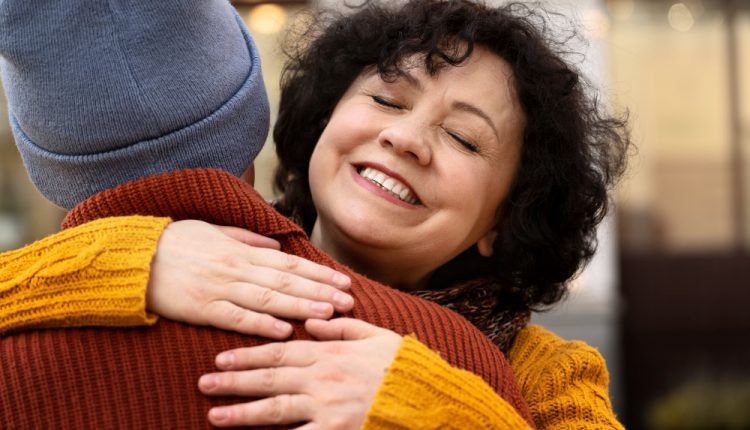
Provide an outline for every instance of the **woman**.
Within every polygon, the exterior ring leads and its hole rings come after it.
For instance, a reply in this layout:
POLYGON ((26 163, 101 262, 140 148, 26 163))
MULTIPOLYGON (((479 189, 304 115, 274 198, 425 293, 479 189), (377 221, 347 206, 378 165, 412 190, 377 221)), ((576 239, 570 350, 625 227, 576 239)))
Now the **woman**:
MULTIPOLYGON (((475 293, 486 312, 474 321, 495 339, 510 344, 520 328, 509 315, 560 299, 566 282, 593 253, 593 233, 606 208, 606 187, 619 175, 627 139, 619 134, 621 122, 601 116, 587 95, 577 73, 565 65, 529 21, 518 16, 518 6, 508 6, 491 12, 470 2, 412 2, 395 12, 369 5, 356 14, 333 23, 289 70, 275 135, 282 164, 278 178, 285 196, 279 207, 302 222, 322 248, 372 277, 409 289, 433 288, 421 295, 434 295, 439 282, 464 287, 445 290, 440 299, 450 304, 475 293), (470 280, 490 278, 491 282, 470 285, 470 280), (343 189, 356 198, 342 202, 343 189), (464 185, 483 197, 467 195, 464 185), (408 245, 410 253, 397 254, 408 245), (487 89, 483 82, 497 83, 487 89)), ((242 422, 237 409, 214 411, 214 423, 231 425, 242 422)), ((540 404, 534 417, 541 428, 561 422, 540 404)), ((203 381, 203 389, 214 393, 231 391, 216 374, 203 381)), ((392 346, 401 339, 380 331, 369 336, 392 346)), ((289 419, 312 419, 298 414, 306 406, 299 404, 289 419)), ((253 378, 256 372, 228 374, 253 378)), ((294 394, 282 391, 259 394, 294 394)), ((235 362, 235 370, 246 363, 235 362)))
MULTIPOLYGON (((309 32, 315 36, 285 69, 279 118, 274 133, 281 166, 275 180, 284 196, 278 207, 305 227, 313 241, 341 261, 374 278, 428 296, 436 290, 486 276, 497 280, 484 298, 474 299, 495 310, 516 306, 531 309, 557 302, 565 292, 565 284, 594 253, 596 226, 607 210, 607 187, 622 171, 627 140, 622 121, 601 114, 579 74, 566 64, 532 23, 538 16, 526 6, 514 4, 491 10, 471 2, 411 2, 401 8, 382 8, 369 4, 355 14, 326 22, 309 32), (420 271, 418 261, 434 263, 420 271)), ((220 388, 220 376, 214 375, 212 392, 242 392, 242 388, 220 388)), ((542 418, 532 401, 530 405, 538 426, 545 427, 555 421, 542 418)), ((294 365, 278 372, 278 379, 301 375, 294 365)), ((294 384, 266 394, 294 394, 303 384, 294 384)), ((226 386, 236 387, 238 374, 224 375, 226 386)), ((481 294, 476 286, 454 294, 481 294)), ((259 373, 250 371, 244 377, 251 382, 259 373)), ((244 409, 233 409, 235 423, 244 409)), ((481 317, 473 322, 485 328, 481 317)), ((238 356, 255 352, 237 351, 238 356)), ((289 366, 281 360, 273 365, 289 366)))

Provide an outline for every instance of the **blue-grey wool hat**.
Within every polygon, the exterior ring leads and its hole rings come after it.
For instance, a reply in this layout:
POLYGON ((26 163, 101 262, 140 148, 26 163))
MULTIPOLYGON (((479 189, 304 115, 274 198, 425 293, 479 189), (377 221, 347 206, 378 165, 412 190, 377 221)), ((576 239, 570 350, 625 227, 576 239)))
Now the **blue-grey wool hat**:
POLYGON ((256 46, 240 18, 227 0, 1 0, 0 5, 0 70, 8 101, 11 126, 19 150, 32 181, 43 195, 62 208, 71 208, 94 193, 144 175, 192 167, 216 167, 240 176, 261 149, 268 133, 269 109, 256 46))

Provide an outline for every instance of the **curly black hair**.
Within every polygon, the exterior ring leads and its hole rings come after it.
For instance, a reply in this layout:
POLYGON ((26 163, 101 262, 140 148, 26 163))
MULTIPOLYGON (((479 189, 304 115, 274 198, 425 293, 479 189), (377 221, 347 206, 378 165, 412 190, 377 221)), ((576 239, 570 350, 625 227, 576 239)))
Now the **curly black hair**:
POLYGON ((473 247, 438 269, 428 287, 437 288, 478 276, 492 276, 501 281, 498 292, 502 303, 538 310, 563 298, 567 284, 591 258, 597 246, 596 228, 606 214, 609 203, 609 190, 624 171, 630 140, 626 115, 614 116, 604 110, 580 71, 565 61, 565 42, 548 35, 549 16, 536 6, 514 3, 492 8, 471 0, 412 0, 402 5, 367 2, 348 15, 329 12, 316 17, 296 44, 303 47, 292 53, 282 75, 280 110, 273 134, 280 163, 275 175, 275 187, 283 194, 278 208, 310 232, 317 217, 308 182, 308 166, 314 148, 336 104, 355 79, 367 68, 375 67, 385 80, 398 78, 403 60, 415 54, 423 54, 425 71, 434 75, 443 67, 460 66, 478 45, 502 57, 513 70, 512 85, 525 115, 521 162, 514 182, 499 214, 493 257, 481 257, 473 247))

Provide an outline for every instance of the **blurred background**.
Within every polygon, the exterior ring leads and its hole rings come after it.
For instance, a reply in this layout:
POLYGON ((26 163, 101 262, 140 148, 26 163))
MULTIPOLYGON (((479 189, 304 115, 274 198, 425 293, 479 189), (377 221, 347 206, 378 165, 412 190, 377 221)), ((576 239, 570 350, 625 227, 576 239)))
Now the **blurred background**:
MULTIPOLYGON (((630 429, 750 429, 750 209, 750 0, 588 0, 576 1, 550 0, 540 2, 576 20, 586 41, 575 48, 586 55, 574 59, 602 91, 601 97, 616 110, 629 110, 637 150, 616 196, 616 209, 600 230, 600 250, 590 266, 573 285, 569 300, 534 319, 565 337, 584 339, 601 350, 611 370, 611 398, 620 418, 630 429)), ((0 91, 0 251, 21 246, 57 230, 64 212, 46 202, 28 181, 8 127, 5 101, 0 91)), ((340 0, 317 1, 233 2, 253 33, 261 52, 264 76, 275 119, 279 76, 284 59, 279 44, 298 12, 321 7, 342 7, 340 0)), ((270 178, 275 164, 271 141, 258 158, 256 185, 265 196, 272 197, 270 178)))

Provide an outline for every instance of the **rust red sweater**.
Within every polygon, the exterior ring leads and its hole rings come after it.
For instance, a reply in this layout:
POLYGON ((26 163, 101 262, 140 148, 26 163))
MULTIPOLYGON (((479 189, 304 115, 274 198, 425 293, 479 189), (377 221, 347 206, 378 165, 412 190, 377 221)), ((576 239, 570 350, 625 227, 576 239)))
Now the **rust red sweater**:
MULTIPOLYGON (((191 326, 163 319, 153 327, 128 329, 58 329, 20 333, 0 340, 2 359, 0 373, 4 392, 0 415, 11 418, 15 428, 113 428, 208 428, 206 413, 211 406, 239 401, 231 398, 215 399, 202 396, 196 388, 198 376, 213 370, 213 357, 222 350, 264 343, 264 339, 202 327, 191 326)), ((65 218, 64 228, 102 217, 135 214, 171 217, 175 219, 199 219, 216 224, 239 226, 272 237, 280 242, 283 250, 335 268, 351 276, 355 307, 349 315, 404 334, 414 333, 419 340, 438 352, 450 363, 479 375, 531 423, 530 415, 505 357, 481 332, 459 315, 437 305, 376 283, 339 264, 311 244, 300 228, 270 208, 252 188, 225 172, 209 169, 193 169, 141 179, 101 193, 82 203, 65 218)), ((300 323, 294 323, 294 339, 310 339, 300 323)))

